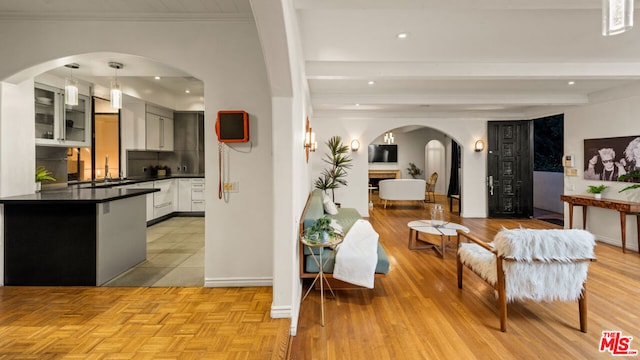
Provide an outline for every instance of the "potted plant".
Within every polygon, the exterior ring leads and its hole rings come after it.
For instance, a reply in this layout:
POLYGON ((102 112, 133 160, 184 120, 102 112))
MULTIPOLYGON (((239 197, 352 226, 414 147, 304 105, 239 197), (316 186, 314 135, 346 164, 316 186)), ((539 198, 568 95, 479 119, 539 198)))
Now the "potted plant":
POLYGON ((408 174, 413 177, 411 178, 415 178, 420 175, 421 175, 423 171, 414 164, 415 163, 410 162, 409 164, 409 168, 407 168, 408 174))
POLYGON ((320 177, 314 183, 316 188, 325 191, 325 193, 330 188, 332 192, 332 199, 335 203, 335 198, 334 189, 347 185, 346 177, 347 175, 346 169, 350 168, 352 159, 348 154, 350 150, 349 147, 343 144, 340 136, 333 136, 325 143, 329 149, 329 153, 325 153, 325 156, 322 160, 331 166, 322 170, 320 177))
POLYGON ((602 193, 608 186, 602 184, 597 186, 591 185, 589 186, 587 190, 588 193, 594 194, 594 198, 599 199, 601 199, 602 195, 602 193))
POLYGON ((56 181, 56 179, 50 175, 53 174, 49 171, 43 166, 40 166, 36 168, 35 173, 36 192, 39 192, 41 189, 41 185, 42 181, 56 181))
POLYGON ((336 234, 334 229, 331 225, 331 218, 325 214, 320 218, 311 226, 305 229, 304 236, 306 240, 312 243, 328 243, 329 239, 336 234))

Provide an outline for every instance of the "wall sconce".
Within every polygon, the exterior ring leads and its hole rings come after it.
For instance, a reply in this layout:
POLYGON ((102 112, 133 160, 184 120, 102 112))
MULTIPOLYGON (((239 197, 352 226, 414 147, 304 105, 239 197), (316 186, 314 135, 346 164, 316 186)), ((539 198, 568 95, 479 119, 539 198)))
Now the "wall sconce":
POLYGON ((71 63, 64 66, 70 69, 70 78, 65 79, 65 105, 78 106, 78 92, 77 81, 73 77, 72 70, 80 68, 79 64, 75 63, 71 63))
POLYGON ((304 147, 308 149, 310 150, 308 151, 314 152, 317 148, 317 143, 315 140, 315 134, 310 127, 305 134, 305 138, 304 147))
POLYGON ((315 152, 317 148, 317 143, 315 139, 315 134, 312 130, 309 123, 309 119, 307 118, 306 120, 304 145, 306 160, 308 164, 309 154, 309 152, 315 152))
POLYGON ((384 138, 384 142, 388 144, 393 144, 394 142, 394 138, 392 132, 387 132, 389 133, 385 133, 384 138))
POLYGON ((123 64, 116 62, 109 62, 108 64, 111 68, 115 69, 115 74, 114 81, 111 82, 111 86, 110 93, 111 98, 110 100, 112 108, 121 109, 122 107, 122 93, 120 85, 117 79, 117 70, 123 68, 123 64))
POLYGON ((351 149, 353 152, 357 152, 359 150, 360 144, 358 140, 357 139, 353 139, 351 142, 351 149))
POLYGON ((476 152, 480 152, 484 150, 484 142, 481 140, 477 140, 475 143, 474 147, 474 151, 476 152))

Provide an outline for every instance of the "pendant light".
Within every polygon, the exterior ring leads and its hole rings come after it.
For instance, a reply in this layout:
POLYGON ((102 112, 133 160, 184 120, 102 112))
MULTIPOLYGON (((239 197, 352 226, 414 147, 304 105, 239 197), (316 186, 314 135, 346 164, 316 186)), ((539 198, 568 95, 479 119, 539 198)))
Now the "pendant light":
POLYGON ((123 64, 116 62, 109 62, 109 67, 115 69, 115 75, 114 79, 111 83, 110 92, 110 100, 112 108, 121 109, 122 107, 122 93, 120 85, 117 79, 117 70, 123 68, 123 64))
POLYGON ((629 30, 633 27, 633 20, 634 0, 603 0, 602 19, 602 34, 605 36, 617 35, 629 30))
POLYGON ((73 77, 72 71, 79 68, 79 64, 75 63, 71 63, 64 66, 70 69, 70 78, 65 79, 65 105, 76 106, 78 105, 78 92, 77 81, 73 77))
POLYGON ((384 142, 388 144, 393 144, 394 142, 394 138, 392 132, 387 132, 389 133, 385 133, 384 138, 384 142))

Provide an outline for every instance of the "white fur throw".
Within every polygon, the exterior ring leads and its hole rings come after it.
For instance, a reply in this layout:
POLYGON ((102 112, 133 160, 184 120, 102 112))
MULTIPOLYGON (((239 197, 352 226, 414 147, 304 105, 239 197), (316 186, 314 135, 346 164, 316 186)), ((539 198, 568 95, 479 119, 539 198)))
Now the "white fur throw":
MULTIPOLYGON (((505 257, 518 260, 517 262, 505 261, 504 266, 507 300, 530 299, 537 301, 574 301, 578 299, 587 276, 589 262, 570 263, 570 259, 594 259, 595 238, 589 231, 573 229, 565 230, 555 229, 549 230, 515 229, 501 231, 494 237, 494 242, 489 244, 505 257), (533 259, 539 260, 533 263, 533 259)), ((496 256, 474 243, 462 243, 459 250, 461 261, 484 279, 493 285, 497 282, 496 256)))

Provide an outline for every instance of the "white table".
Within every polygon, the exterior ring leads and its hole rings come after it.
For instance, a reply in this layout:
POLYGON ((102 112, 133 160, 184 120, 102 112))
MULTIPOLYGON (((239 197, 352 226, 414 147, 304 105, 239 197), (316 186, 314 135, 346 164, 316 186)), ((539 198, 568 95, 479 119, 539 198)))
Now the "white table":
POLYGON ((408 247, 412 250, 433 249, 439 253, 444 260, 446 243, 446 239, 452 236, 457 236, 457 230, 461 230, 469 234, 469 229, 462 225, 450 222, 446 222, 442 225, 434 226, 431 220, 416 220, 408 223, 409 231, 409 238, 408 247), (427 245, 417 246, 417 240, 427 242, 417 238, 419 233, 421 233, 440 236, 440 244, 427 243, 427 245))

